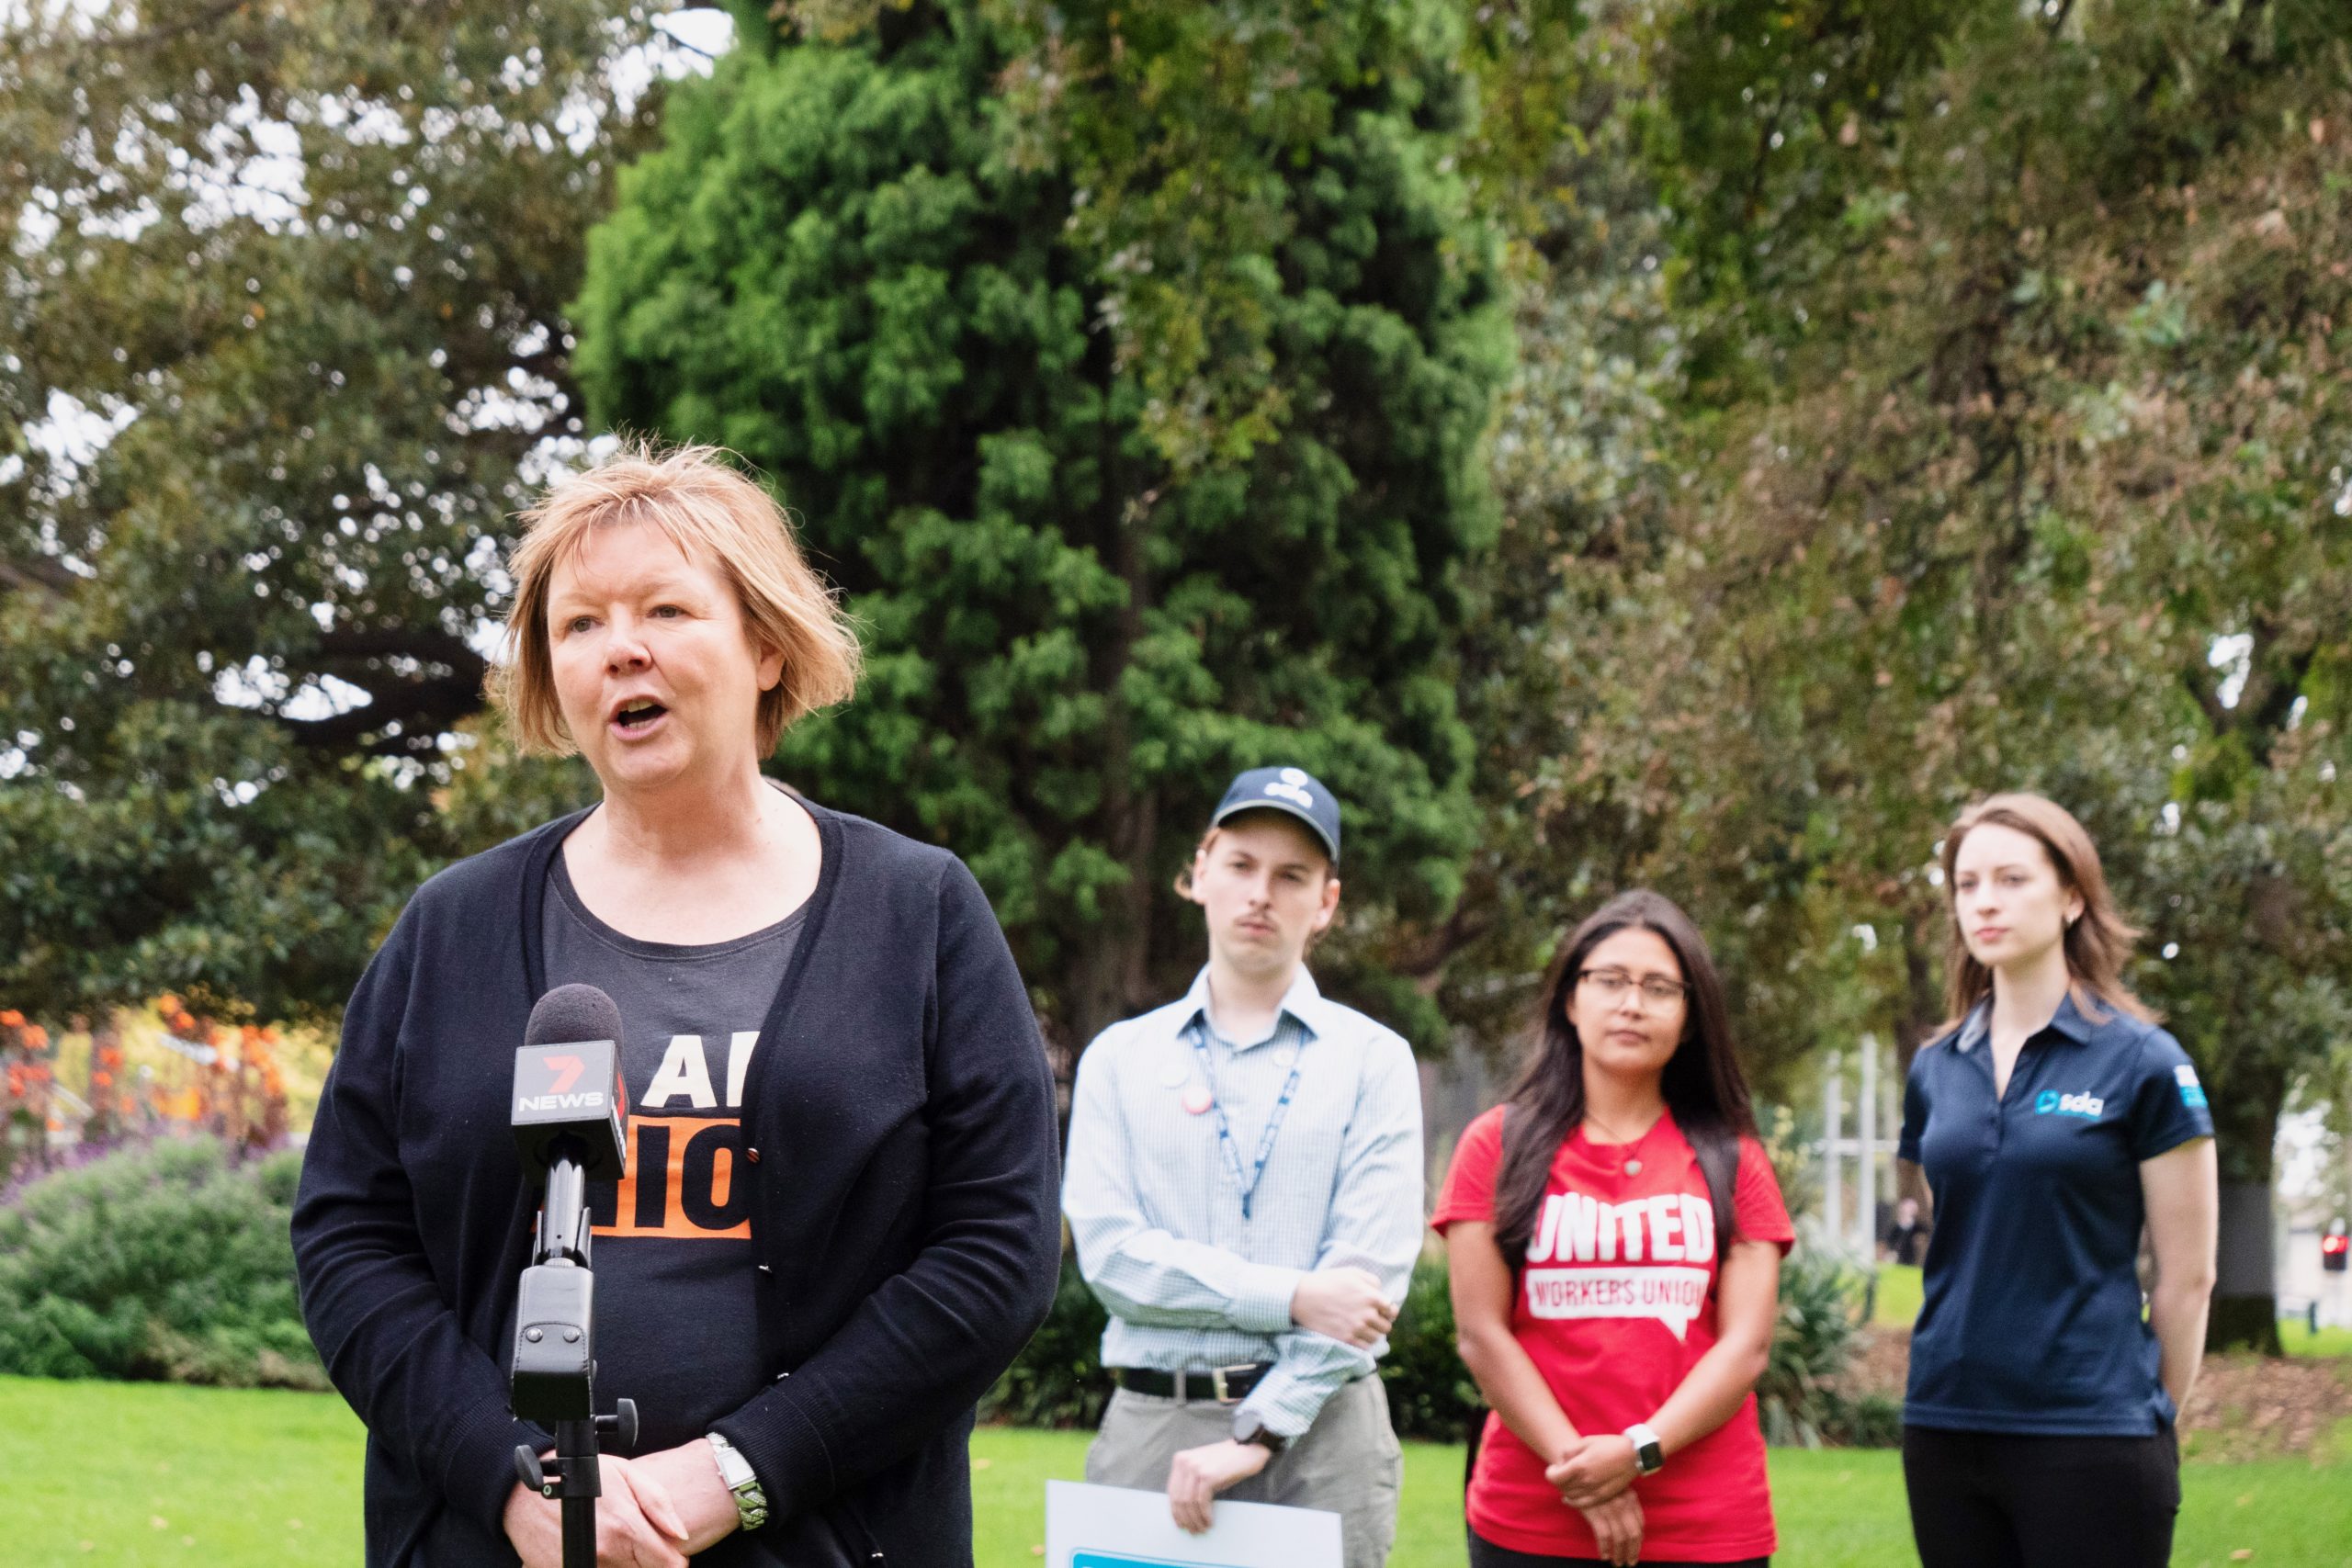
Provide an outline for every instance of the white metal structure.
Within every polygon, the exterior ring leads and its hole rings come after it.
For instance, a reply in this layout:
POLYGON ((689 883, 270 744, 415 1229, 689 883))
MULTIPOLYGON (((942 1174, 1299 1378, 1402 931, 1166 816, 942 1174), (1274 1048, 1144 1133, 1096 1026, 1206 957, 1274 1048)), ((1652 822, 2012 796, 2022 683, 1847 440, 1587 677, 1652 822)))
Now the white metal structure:
POLYGON ((1823 1241, 1860 1263, 1875 1260, 1879 1237, 1878 1207, 1893 1194, 1895 1135, 1899 1129, 1892 1075, 1881 1076, 1882 1045, 1874 1035, 1864 1033, 1852 1053, 1831 1052, 1826 1058, 1823 1092, 1823 1137, 1818 1146, 1823 1163, 1821 1232, 1823 1241), (1847 1134, 1847 1095, 1849 1070, 1853 1077, 1855 1124, 1851 1137, 1847 1134), (1848 1183, 1847 1164, 1853 1164, 1851 1186, 1848 1183))

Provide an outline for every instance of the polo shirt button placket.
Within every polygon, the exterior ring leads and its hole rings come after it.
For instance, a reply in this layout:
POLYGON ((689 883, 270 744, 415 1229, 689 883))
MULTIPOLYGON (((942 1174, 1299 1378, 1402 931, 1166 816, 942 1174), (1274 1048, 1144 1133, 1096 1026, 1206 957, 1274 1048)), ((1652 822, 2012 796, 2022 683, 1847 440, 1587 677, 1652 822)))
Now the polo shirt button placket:
POLYGON ((1986 1106, 1989 1141, 1996 1152, 2001 1142, 2002 1123, 2002 1096, 1996 1078, 1996 1069, 1988 1035, 1980 1044, 1983 1051, 1983 1086, 1988 1096, 1986 1106))

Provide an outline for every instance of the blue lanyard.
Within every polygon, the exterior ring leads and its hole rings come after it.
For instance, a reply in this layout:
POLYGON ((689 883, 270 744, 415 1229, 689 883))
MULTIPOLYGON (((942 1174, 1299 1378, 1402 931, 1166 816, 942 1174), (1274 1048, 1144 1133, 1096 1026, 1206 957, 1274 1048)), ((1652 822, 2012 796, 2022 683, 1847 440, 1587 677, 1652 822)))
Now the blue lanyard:
POLYGON ((1210 1090, 1217 1136, 1229 1172, 1238 1191, 1245 1222, 1250 1218, 1254 1191, 1261 1179, 1279 1130, 1299 1083, 1304 1054, 1295 1062, 1266 1122, 1257 1149, 1254 1166, 1245 1181, 1239 1156, 1224 1106, 1216 1094, 1214 1071, 1204 1022, 1196 1018, 1191 1029, 1191 1041, 1200 1059, 1204 1079, 1210 1090))

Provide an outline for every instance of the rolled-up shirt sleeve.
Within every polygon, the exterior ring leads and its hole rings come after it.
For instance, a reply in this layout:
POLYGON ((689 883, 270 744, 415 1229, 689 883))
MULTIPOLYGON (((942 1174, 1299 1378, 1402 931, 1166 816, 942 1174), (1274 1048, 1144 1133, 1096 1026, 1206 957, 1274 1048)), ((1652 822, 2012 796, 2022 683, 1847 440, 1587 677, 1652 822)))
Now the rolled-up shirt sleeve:
POLYGON ((1291 1326, 1291 1300, 1304 1270, 1249 1261, 1228 1249, 1184 1239, 1149 1222, 1133 1179, 1134 1159, 1119 1101, 1115 1044, 1108 1034, 1081 1055, 1074 1089, 1063 1201, 1082 1276, 1108 1311, 1129 1323, 1163 1327, 1227 1327, 1272 1334, 1291 1326))
MULTIPOLYGON (((1424 1230, 1422 1118, 1418 1071, 1408 1044, 1393 1034, 1380 1041, 1361 1086, 1344 1140, 1338 1179, 1316 1269, 1359 1267, 1377 1276, 1386 1299, 1401 1304, 1408 1292, 1424 1230)), ((1272 1431, 1288 1438, 1305 1433, 1329 1397, 1349 1381, 1371 1373, 1387 1348, 1385 1339, 1363 1348, 1303 1328, 1279 1334, 1276 1363, 1242 1405, 1272 1431)))

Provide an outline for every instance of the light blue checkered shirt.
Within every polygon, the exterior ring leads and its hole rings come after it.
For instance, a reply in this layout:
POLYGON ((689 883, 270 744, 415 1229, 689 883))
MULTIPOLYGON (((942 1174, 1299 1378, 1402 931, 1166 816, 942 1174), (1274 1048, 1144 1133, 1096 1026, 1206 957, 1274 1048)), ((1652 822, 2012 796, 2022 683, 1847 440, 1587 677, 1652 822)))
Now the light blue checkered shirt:
POLYGON ((1373 1271, 1392 1301, 1402 1303, 1420 1245, 1424 1216, 1419 1074, 1404 1039, 1357 1011, 1324 998, 1302 968, 1266 1041, 1236 1047, 1209 1029, 1205 969, 1182 1001, 1106 1029, 1081 1056, 1074 1092, 1063 1201, 1084 1277, 1112 1315, 1101 1348, 1104 1366, 1196 1371, 1245 1363, 1275 1364, 1242 1404, 1272 1431, 1291 1438, 1305 1432, 1332 1392, 1373 1369, 1386 1342, 1363 1350, 1291 1324, 1291 1295, 1305 1272, 1351 1264, 1373 1271), (1253 1168, 1264 1125, 1295 1064, 1300 1081, 1253 1194, 1249 1218, 1216 1134, 1216 1114, 1187 1112, 1185 1094, 1204 1081, 1191 1031, 1197 1020, 1208 1043, 1213 1092, 1226 1112, 1245 1179, 1253 1168))

